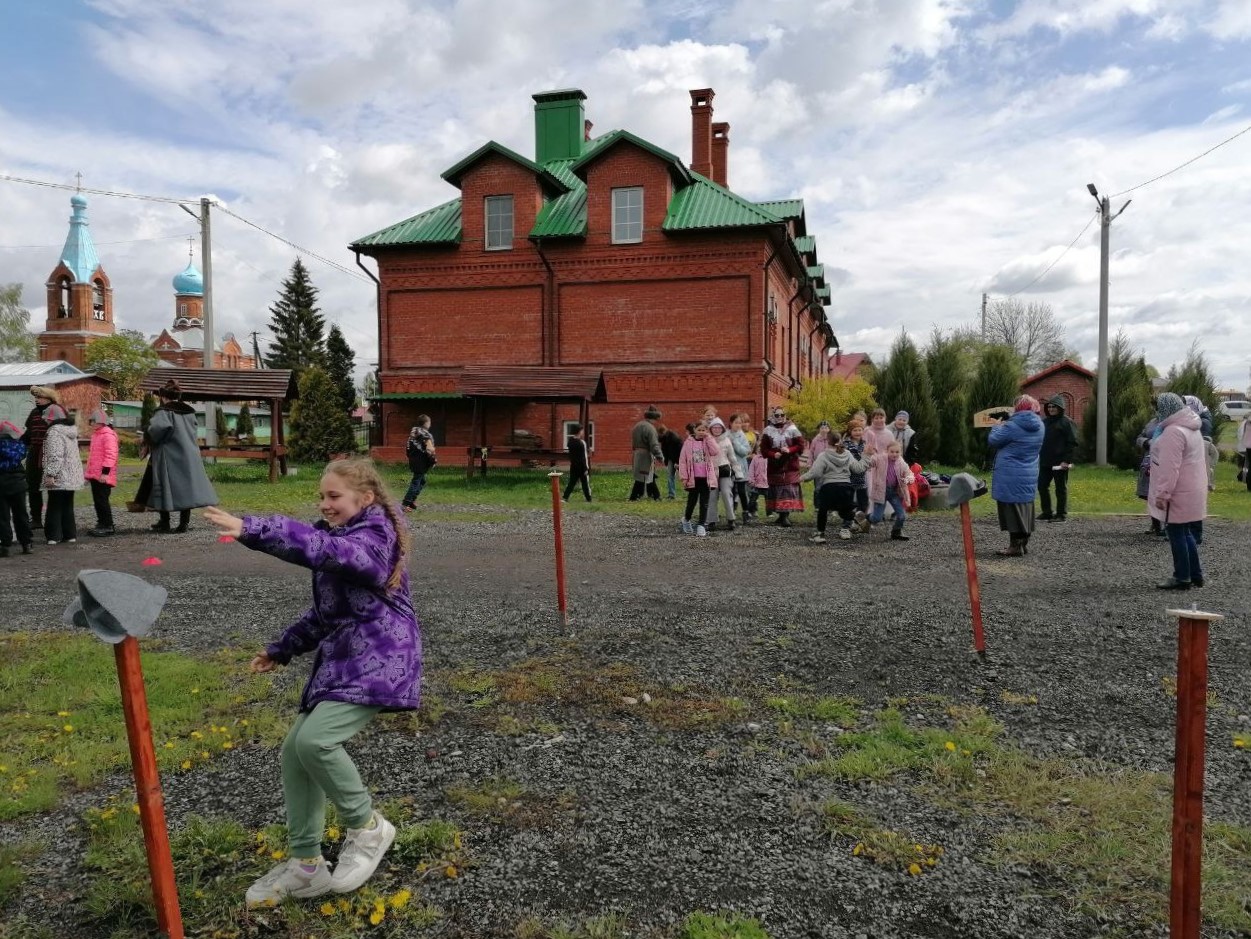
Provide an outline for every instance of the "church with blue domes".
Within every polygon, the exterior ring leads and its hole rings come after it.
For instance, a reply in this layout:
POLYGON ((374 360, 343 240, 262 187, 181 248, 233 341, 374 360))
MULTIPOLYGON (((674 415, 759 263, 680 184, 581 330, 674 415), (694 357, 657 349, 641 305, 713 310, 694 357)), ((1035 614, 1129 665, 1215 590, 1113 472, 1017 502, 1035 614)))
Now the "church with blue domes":
MULTIPOLYGON (((173 278, 174 300, 174 315, 172 325, 153 338, 152 347, 162 361, 178 367, 202 367, 204 351, 203 306, 204 288, 202 275, 189 257, 186 268, 173 278)), ((214 342, 214 367, 229 369, 253 369, 258 366, 253 356, 245 355, 241 346, 232 333, 226 333, 214 342)))

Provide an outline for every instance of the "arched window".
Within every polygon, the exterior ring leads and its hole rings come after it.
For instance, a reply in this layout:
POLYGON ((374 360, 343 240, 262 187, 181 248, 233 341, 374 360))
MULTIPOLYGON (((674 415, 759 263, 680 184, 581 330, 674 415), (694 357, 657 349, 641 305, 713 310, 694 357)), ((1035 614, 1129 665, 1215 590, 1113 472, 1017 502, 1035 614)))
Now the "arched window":
POLYGON ((59 290, 59 298, 58 318, 67 318, 70 316, 71 304, 71 289, 72 281, 67 277, 61 279, 59 290))
POLYGON ((184 317, 187 315, 187 311, 188 305, 184 302, 179 304, 179 315, 184 317))
POLYGON ((100 321, 105 321, 105 296, 103 282, 97 279, 93 285, 93 319, 100 321))

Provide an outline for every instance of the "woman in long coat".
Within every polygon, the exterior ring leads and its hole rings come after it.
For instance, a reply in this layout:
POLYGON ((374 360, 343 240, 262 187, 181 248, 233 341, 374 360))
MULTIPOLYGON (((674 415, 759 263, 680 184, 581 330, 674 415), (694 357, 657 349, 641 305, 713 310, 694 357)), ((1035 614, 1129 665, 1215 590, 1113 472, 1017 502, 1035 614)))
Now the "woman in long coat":
POLYGON ((151 527, 155 532, 187 532, 192 509, 217 504, 219 500, 207 476, 198 444, 196 416, 193 408, 181 401, 181 391, 177 383, 172 380, 157 391, 162 403, 153 415, 145 435, 145 443, 149 449, 150 459, 136 500, 160 514, 160 521, 151 527), (171 529, 171 514, 174 510, 180 513, 177 529, 171 529))
POLYGON ((1149 505, 1162 516, 1172 552, 1174 569, 1172 576, 1157 585, 1160 589, 1181 590, 1203 586, 1204 579, 1197 548, 1202 539, 1202 525, 1207 509, 1207 477, 1205 443, 1200 431, 1201 417, 1185 405, 1181 397, 1172 393, 1164 393, 1158 397, 1157 410, 1161 431, 1152 443, 1150 454, 1151 461, 1149 505))
POLYGON ((1044 428, 1037 400, 1027 394, 1017 399, 1012 416, 991 429, 987 443, 996 453, 992 480, 991 493, 997 505, 1000 528, 1010 534, 1010 546, 996 553, 1005 556, 1016 557, 1027 553, 1027 545, 1034 528, 1034 508, 1039 470, 1039 457, 1044 437, 1044 428))
POLYGON ((655 463, 664 459, 656 426, 663 414, 653 406, 649 406, 642 419, 632 428, 632 469, 634 482, 629 501, 639 501, 645 493, 654 501, 660 500, 659 488, 655 481, 655 463))
POLYGON ((789 514, 793 511, 804 511, 803 491, 800 486, 801 467, 799 456, 805 451, 806 443, 801 431, 789 420, 782 408, 775 408, 770 423, 760 435, 760 452, 766 458, 769 485, 766 501, 767 510, 777 515, 776 524, 782 527, 790 527, 789 514))

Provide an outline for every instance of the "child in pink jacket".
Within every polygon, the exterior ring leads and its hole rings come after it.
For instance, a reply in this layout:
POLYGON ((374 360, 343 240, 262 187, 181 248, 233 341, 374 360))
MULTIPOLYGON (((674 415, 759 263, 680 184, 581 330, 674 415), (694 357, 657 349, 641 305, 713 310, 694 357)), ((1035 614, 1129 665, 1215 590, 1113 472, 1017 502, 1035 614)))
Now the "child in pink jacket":
POLYGON ((110 499, 112 491, 116 484, 119 453, 118 437, 112 426, 112 419, 101 406, 91 414, 90 421, 93 431, 91 438, 85 479, 89 481, 98 524, 87 533, 95 537, 112 536, 115 532, 110 499))
POLYGON ((760 451, 758 438, 753 445, 749 463, 748 486, 750 492, 748 510, 752 517, 756 517, 759 498, 768 496, 768 460, 760 451))
POLYGON ((717 484, 717 461, 720 451, 716 442, 708 434, 708 425, 702 421, 695 425, 694 434, 684 442, 678 464, 678 475, 687 491, 687 500, 684 518, 681 528, 684 533, 703 537, 707 535, 705 526, 691 521, 697 502, 701 521, 706 517, 711 487, 717 484))
POLYGON ((873 510, 869 520, 871 524, 878 524, 883 520, 886 503, 890 504, 893 511, 893 521, 890 539, 895 540, 909 540, 909 536, 902 534, 907 513, 906 509, 910 501, 910 488, 915 478, 902 457, 902 444, 898 441, 892 441, 884 453, 880 452, 870 458, 876 471, 880 465, 881 489, 875 489, 876 472, 870 482, 870 494, 873 501, 873 510))

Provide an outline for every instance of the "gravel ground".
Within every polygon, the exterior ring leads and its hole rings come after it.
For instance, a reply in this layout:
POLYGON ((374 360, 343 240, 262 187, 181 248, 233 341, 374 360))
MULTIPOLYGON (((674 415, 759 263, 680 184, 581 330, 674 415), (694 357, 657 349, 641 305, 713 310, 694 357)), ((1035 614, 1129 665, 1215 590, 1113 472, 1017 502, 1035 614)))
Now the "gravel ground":
MULTIPOLYGON (((975 522, 989 655, 983 663, 973 658, 957 517, 927 515, 909 522, 910 543, 889 542, 880 533, 848 543, 807 544, 809 518, 789 532, 769 526, 696 540, 666 521, 574 513, 565 517, 571 625, 555 613, 550 522, 543 513, 517 513, 509 523, 415 523, 413 573, 428 668, 437 676, 464 667, 499 669, 533 657, 573 655, 599 665, 628 662, 659 695, 675 684, 749 698, 790 680, 821 694, 855 696, 872 710, 891 697, 929 695, 984 706, 1005 725, 1007 737, 1035 756, 1088 757, 1116 767, 1171 772, 1173 710, 1161 682, 1176 671, 1176 624, 1163 610, 1181 600, 1228 616, 1212 629, 1206 810, 1210 818, 1251 825, 1251 758, 1229 745, 1234 732, 1247 731, 1251 684, 1245 525, 1210 521, 1202 550, 1209 585, 1186 594, 1164 594, 1152 585, 1169 572, 1169 549, 1136 518, 1076 518, 1063 525, 1041 525, 1025 560, 993 557, 1004 539, 990 520, 975 522), (1003 690, 1038 698, 1033 706, 1004 703, 1003 690)), ((694 910, 733 910, 758 917, 774 939, 794 937, 1028 937, 1042 939, 1098 935, 1116 926, 1071 913, 1049 896, 1050 874, 987 863, 994 823, 937 808, 904 780, 882 785, 850 785, 794 776, 805 754, 765 716, 670 731, 625 708, 604 712, 556 705, 544 713, 560 734, 505 736, 489 731, 480 712, 461 706, 423 733, 374 732, 354 747, 362 772, 383 797, 409 795, 432 816, 451 818, 465 829, 473 864, 463 877, 429 887, 427 898, 445 911, 439 934, 457 937, 502 936, 527 915, 571 920, 618 911, 640 928, 664 929, 694 910), (885 823, 946 849, 939 867, 919 878, 865 863, 801 808, 833 795, 869 810, 885 823), (529 824, 467 815, 445 797, 446 786, 480 783, 494 775, 516 780, 547 810, 529 824)), ((307 573, 216 539, 202 527, 184 536, 154 536, 141 529, 0 561, 8 630, 57 629, 77 570, 94 566, 131 571, 168 586, 171 598, 156 633, 187 652, 262 643, 308 602, 307 573), (139 566, 152 554, 164 560, 160 568, 139 566)), ((167 808, 174 826, 189 812, 230 815, 253 827, 282 815, 277 761, 272 751, 245 746, 206 769, 166 779, 167 808)), ((64 937, 93 935, 75 924, 83 877, 77 816, 126 784, 120 777, 47 815, 0 828, 0 841, 43 840, 51 849, 37 860, 17 912, 29 915, 55 899, 64 937)))

